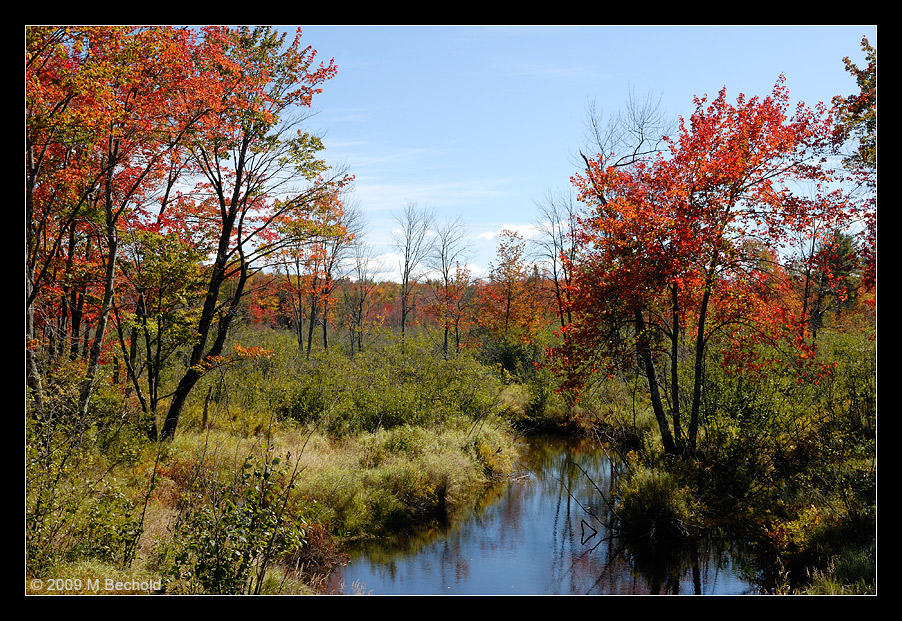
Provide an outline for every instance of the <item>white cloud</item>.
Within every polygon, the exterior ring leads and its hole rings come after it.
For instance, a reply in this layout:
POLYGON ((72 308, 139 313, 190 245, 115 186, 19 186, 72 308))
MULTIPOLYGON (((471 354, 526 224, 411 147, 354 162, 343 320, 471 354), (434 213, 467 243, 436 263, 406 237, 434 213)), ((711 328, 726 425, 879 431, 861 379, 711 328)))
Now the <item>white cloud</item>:
POLYGON ((503 225, 501 230, 513 231, 519 234, 524 239, 529 239, 539 234, 540 230, 535 224, 529 224, 511 225, 503 225))
POLYGON ((486 231, 477 235, 477 239, 490 241, 500 236, 502 231, 510 231, 515 232, 524 239, 530 239, 541 233, 540 228, 533 224, 522 224, 518 225, 512 224, 506 224, 501 226, 498 230, 492 231, 486 231))
POLYGON ((484 278, 488 274, 488 270, 482 266, 475 264, 469 263, 465 266, 469 271, 472 278, 484 278))
POLYGON ((393 252, 380 254, 375 257, 377 263, 380 267, 376 275, 376 280, 387 280, 396 282, 400 282, 400 271, 401 255, 393 252))

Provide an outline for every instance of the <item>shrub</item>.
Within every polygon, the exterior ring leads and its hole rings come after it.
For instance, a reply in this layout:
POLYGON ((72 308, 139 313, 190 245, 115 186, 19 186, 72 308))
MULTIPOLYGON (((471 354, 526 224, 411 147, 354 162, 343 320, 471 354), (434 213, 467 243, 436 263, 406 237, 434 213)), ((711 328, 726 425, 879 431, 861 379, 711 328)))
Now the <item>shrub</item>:
POLYGON ((62 563, 72 563, 87 559, 125 565, 131 560, 142 529, 127 482, 115 479, 115 474, 134 464, 140 458, 142 438, 130 420, 121 396, 101 383, 85 416, 80 413, 78 393, 81 369, 76 362, 54 368, 46 374, 43 408, 30 403, 26 416, 26 566, 29 576, 46 576, 62 563))
POLYGON ((295 372, 291 387, 279 398, 279 415, 301 422, 320 422, 326 430, 336 435, 413 425, 427 425, 460 417, 472 420, 488 414, 496 405, 502 385, 494 373, 469 357, 462 356, 445 360, 414 339, 409 339, 404 343, 390 343, 383 349, 358 353, 353 360, 338 352, 323 352, 301 364, 295 372))
POLYGON ((177 547, 168 570, 164 591, 173 593, 237 594, 260 592, 265 584, 269 565, 284 554, 293 553, 304 544, 304 527, 287 510, 287 494, 294 486, 294 477, 280 467, 280 458, 265 459, 258 462, 252 457, 248 457, 230 486, 209 490, 207 498, 198 502, 189 495, 183 500, 183 509, 176 527, 174 540, 177 547))

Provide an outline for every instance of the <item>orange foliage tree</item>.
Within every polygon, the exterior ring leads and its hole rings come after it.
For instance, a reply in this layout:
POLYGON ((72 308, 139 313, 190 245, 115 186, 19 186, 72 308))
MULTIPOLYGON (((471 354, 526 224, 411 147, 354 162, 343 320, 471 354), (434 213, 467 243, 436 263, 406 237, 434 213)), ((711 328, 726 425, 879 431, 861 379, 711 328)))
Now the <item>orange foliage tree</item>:
POLYGON ((456 261, 454 266, 431 285, 429 300, 424 309, 427 315, 442 331, 442 340, 443 354, 447 359, 451 354, 453 341, 453 352, 458 352, 465 347, 466 336, 473 324, 472 315, 473 295, 474 289, 470 270, 456 261))
POLYGON ((336 70, 334 63, 315 65, 315 50, 302 46, 300 29, 286 45, 286 37, 269 28, 220 29, 221 53, 209 67, 212 81, 226 85, 215 113, 189 143, 192 162, 200 178, 192 201, 186 203, 198 210, 212 240, 206 292, 196 328, 197 335, 187 367, 176 387, 161 431, 164 438, 173 438, 187 397, 205 371, 205 359, 219 359, 232 324, 239 312, 249 277, 292 241, 326 235, 333 222, 321 215, 334 204, 329 200, 351 179, 340 171, 331 171, 317 155, 323 146, 319 138, 298 129, 303 117, 291 116, 311 105, 312 99, 336 70))
POLYGON ((731 105, 722 90, 715 99, 697 98, 693 115, 680 123, 679 136, 668 140, 669 152, 624 167, 602 166, 603 156, 589 162, 586 170, 573 178, 588 211, 581 221, 580 253, 574 261, 571 294, 573 322, 563 330, 564 344, 551 352, 551 359, 568 387, 578 389, 592 374, 609 371, 612 365, 637 359, 647 387, 665 451, 673 454, 696 449, 705 365, 713 338, 721 339, 750 365, 764 361, 752 358, 755 343, 781 341, 792 346, 800 360, 812 354, 804 333, 806 319, 789 297, 791 283, 781 265, 786 241, 802 232, 842 230, 854 219, 857 205, 834 183, 840 181, 822 160, 832 133, 832 120, 822 105, 814 109, 799 105, 791 115, 788 94, 781 77, 770 96, 747 99, 742 95, 731 105), (793 190, 800 185, 817 188, 806 196, 793 190))
POLYGON ((284 272, 281 289, 297 339, 300 351, 304 351, 304 331, 306 322, 307 336, 306 355, 310 355, 314 330, 317 324, 322 325, 324 349, 328 347, 328 328, 338 274, 339 263, 343 260, 354 239, 359 213, 355 210, 347 210, 337 189, 332 195, 327 194, 317 200, 314 209, 300 221, 295 218, 288 218, 280 225, 291 241, 275 255, 276 270, 284 272), (317 224, 311 227, 314 217, 317 224))
POLYGON ((478 324, 491 339, 502 344, 515 345, 534 343, 537 332, 548 323, 548 315, 542 303, 543 298, 537 271, 530 271, 525 259, 525 241, 516 231, 502 230, 498 251, 498 264, 491 267, 487 281, 482 284, 479 290, 478 324))
POLYGON ((26 31, 26 319, 29 385, 37 405, 41 400, 38 360, 46 365, 63 356, 76 357, 80 350, 87 363, 81 390, 81 410, 85 409, 95 384, 114 298, 124 230, 143 225, 146 212, 166 203, 175 177, 185 158, 184 148, 189 134, 198 130, 220 92, 208 80, 197 60, 208 55, 210 37, 186 29, 99 27, 29 27, 26 31))
MULTIPOLYGON (((254 271, 295 236, 323 234, 319 206, 350 179, 340 172, 331 172, 316 154, 323 148, 319 138, 298 129, 304 110, 336 70, 333 63, 315 65, 315 50, 300 45, 300 30, 291 42, 270 28, 97 27, 31 27, 26 30, 26 291, 27 377, 34 404, 41 410, 41 372, 60 358, 81 355, 86 360, 79 405, 84 413, 108 345, 105 335, 114 312, 124 354, 136 342, 126 343, 126 330, 138 335, 143 320, 145 337, 155 332, 152 324, 176 319, 179 305, 190 305, 186 291, 176 292, 167 280, 176 264, 156 265, 144 250, 161 244, 185 250, 179 269, 192 274, 202 267, 202 283, 194 327, 184 331, 185 314, 178 316, 179 329, 168 333, 192 347, 188 368, 177 385, 162 432, 171 438, 186 397, 210 360, 223 361, 222 347, 254 271), (290 230, 277 226, 286 220, 297 222, 290 230)), ((235 354, 240 357, 257 354, 246 347, 235 354)))

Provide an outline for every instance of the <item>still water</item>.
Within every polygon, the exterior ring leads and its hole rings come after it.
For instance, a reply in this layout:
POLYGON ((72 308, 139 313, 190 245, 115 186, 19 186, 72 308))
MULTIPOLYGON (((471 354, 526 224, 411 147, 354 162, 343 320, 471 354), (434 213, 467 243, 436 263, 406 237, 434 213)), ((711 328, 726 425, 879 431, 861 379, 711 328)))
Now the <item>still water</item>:
POLYGON ((755 585, 737 561, 727 542, 710 539, 664 556, 628 550, 607 528, 610 514, 607 502, 615 470, 603 451, 551 441, 533 441, 512 480, 485 500, 470 515, 449 527, 384 548, 371 547, 352 556, 348 564, 332 576, 332 592, 384 595, 562 595, 649 594, 656 593, 733 595, 755 593, 755 585))

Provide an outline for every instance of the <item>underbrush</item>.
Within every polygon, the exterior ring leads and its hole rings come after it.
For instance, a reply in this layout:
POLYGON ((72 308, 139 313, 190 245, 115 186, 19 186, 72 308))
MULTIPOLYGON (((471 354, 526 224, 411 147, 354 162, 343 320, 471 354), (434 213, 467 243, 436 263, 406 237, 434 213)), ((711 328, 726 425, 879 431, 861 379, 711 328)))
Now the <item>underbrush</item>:
POLYGON ((357 353, 353 359, 333 350, 319 353, 289 372, 288 382, 277 397, 276 407, 280 415, 304 423, 316 422, 332 436, 363 431, 372 432, 404 425, 428 425, 454 418, 476 420, 495 410, 502 387, 501 381, 497 374, 470 357, 462 356, 446 360, 429 349, 428 343, 410 339, 403 343, 395 343, 382 349, 357 353))
POLYGON ((445 360, 426 340, 389 341, 350 357, 335 349, 302 356, 289 334, 274 331, 245 335, 274 354, 209 372, 190 397, 174 440, 157 445, 145 437, 146 419, 116 384, 102 384, 86 418, 76 415, 78 368, 68 365, 45 378, 49 398, 43 412, 27 416, 26 568, 28 577, 157 577, 160 591, 176 593, 312 593, 343 557, 343 547, 350 542, 386 536, 421 525, 451 520, 477 502, 484 491, 510 473, 517 456, 516 432, 551 430, 594 435, 617 450, 626 470, 614 492, 619 532, 636 542, 658 543, 683 539, 714 524, 737 527, 759 546, 776 592, 865 593, 875 592, 876 472, 876 384, 872 342, 846 335, 823 333, 819 361, 832 371, 810 383, 774 373, 753 380, 709 366, 698 449, 681 457, 664 456, 639 377, 607 378, 583 393, 579 402, 555 391, 555 379, 539 367, 514 377, 505 369, 465 355, 445 360))
POLYGON ((641 395, 619 400, 604 398, 618 390, 611 386, 596 387, 597 434, 613 441, 632 466, 620 482, 618 516, 623 534, 633 538, 680 539, 698 528, 727 526, 755 543, 762 565, 761 580, 775 592, 810 593, 876 593, 876 360, 873 341, 864 333, 856 335, 825 331, 820 335, 818 355, 806 376, 797 368, 774 368, 758 377, 720 366, 715 355, 706 374, 702 420, 697 448, 678 456, 666 456, 641 395), (638 415, 630 419, 624 410, 631 401, 638 415))
POLYGON ((182 432, 160 472, 171 482, 168 497, 178 508, 171 530, 173 539, 155 548, 155 565, 169 577, 167 592, 254 592, 265 588, 265 565, 301 576, 308 582, 316 583, 344 558, 339 550, 344 542, 381 536, 433 520, 447 520, 476 500, 488 484, 510 471, 514 458, 509 434, 496 422, 484 421, 478 426, 454 424, 431 428, 412 426, 333 437, 311 428, 291 423, 271 425, 268 438, 257 438, 260 445, 219 432, 182 432), (263 451, 264 458, 238 457, 263 451))
POLYGON ((138 417, 129 413, 120 394, 110 390, 99 390, 86 417, 78 413, 78 365, 70 364, 61 367, 46 378, 45 408, 26 417, 26 551, 29 575, 48 576, 56 566, 89 558, 99 562, 126 565, 134 558, 141 530, 139 517, 142 497, 142 473, 145 442, 138 417))

